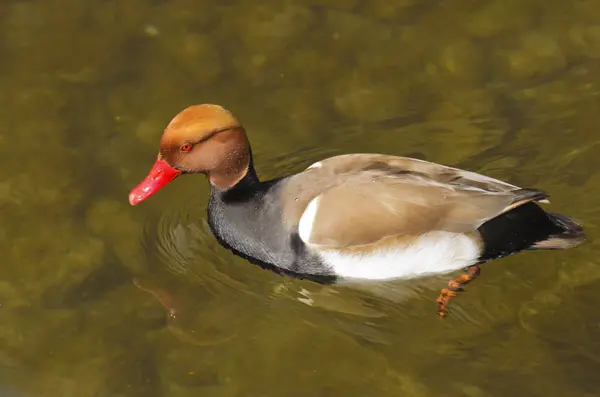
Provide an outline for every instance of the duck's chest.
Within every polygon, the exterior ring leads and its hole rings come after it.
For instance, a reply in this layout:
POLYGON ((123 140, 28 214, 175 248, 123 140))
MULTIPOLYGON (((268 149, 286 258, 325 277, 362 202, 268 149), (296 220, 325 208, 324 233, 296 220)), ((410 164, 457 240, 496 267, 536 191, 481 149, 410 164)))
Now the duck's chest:
POLYGON ((317 254, 309 250, 299 238, 296 228, 291 227, 282 221, 282 212, 280 203, 276 200, 269 198, 256 197, 242 202, 231 203, 225 202, 219 197, 211 196, 208 208, 208 221, 213 234, 222 245, 255 264, 274 270, 283 271, 291 275, 314 279, 316 281, 328 283, 334 281, 331 269, 325 265, 317 254))
POLYGON ((292 234, 281 221, 281 212, 276 202, 264 200, 261 196, 238 202, 225 202, 219 197, 211 196, 208 208, 208 220, 211 230, 220 243, 236 253, 277 267, 288 268, 292 265, 295 259, 295 254, 291 248, 292 234))

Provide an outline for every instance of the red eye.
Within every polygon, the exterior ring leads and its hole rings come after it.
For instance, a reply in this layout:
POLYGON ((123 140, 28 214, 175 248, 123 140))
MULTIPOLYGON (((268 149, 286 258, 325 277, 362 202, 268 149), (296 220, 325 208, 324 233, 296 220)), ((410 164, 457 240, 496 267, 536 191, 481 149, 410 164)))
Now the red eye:
POLYGON ((190 143, 184 143, 180 148, 181 151, 184 152, 189 152, 193 147, 194 146, 190 143))

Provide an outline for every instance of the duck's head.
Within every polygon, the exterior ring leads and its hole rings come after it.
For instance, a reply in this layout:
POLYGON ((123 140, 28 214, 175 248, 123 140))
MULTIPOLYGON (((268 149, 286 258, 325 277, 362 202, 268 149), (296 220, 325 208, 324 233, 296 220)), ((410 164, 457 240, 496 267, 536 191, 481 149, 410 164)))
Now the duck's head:
POLYGON ((160 141, 160 148, 158 156, 147 177, 130 192, 129 199, 131 205, 138 204, 152 195, 178 176, 185 173, 201 173, 206 174, 211 184, 220 189, 226 189, 233 186, 245 176, 250 166, 250 146, 244 130, 240 123, 230 112, 218 105, 202 104, 186 108, 173 118, 166 128, 160 141))

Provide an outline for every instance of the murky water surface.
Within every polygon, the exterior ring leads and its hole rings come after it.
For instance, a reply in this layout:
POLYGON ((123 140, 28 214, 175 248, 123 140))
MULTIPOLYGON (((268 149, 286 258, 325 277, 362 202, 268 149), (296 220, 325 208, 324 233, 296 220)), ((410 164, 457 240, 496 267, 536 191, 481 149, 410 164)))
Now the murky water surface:
POLYGON ((0 273, 0 395, 13 397, 330 396, 484 397, 499 396, 590 397, 600 395, 600 270, 598 237, 600 180, 600 2, 591 0, 306 0, 302 1, 114 0, 87 2, 68 0, 6 0, 0 3, 0 198, 2 269, 0 273), (484 173, 524 186, 550 191, 553 211, 569 213, 586 226, 590 241, 574 251, 529 252, 484 266, 481 276, 452 304, 450 317, 441 321, 435 314, 434 299, 448 277, 357 286, 327 286, 285 278, 246 263, 218 246, 205 225, 208 187, 202 176, 182 178, 137 208, 127 205, 128 190, 144 176, 154 159, 160 134, 171 117, 189 104, 217 102, 233 110, 248 127, 259 175, 266 178, 300 170, 324 156, 352 152, 377 152, 415 156, 484 173))

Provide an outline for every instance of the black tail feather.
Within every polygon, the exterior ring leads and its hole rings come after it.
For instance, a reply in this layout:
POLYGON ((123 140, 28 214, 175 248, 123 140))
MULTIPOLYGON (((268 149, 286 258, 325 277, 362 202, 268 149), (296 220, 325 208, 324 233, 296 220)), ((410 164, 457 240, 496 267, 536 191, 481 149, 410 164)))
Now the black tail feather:
POLYGON ((583 228, 570 218, 564 215, 545 212, 539 205, 531 201, 531 198, 537 195, 538 200, 548 197, 545 193, 528 189, 522 189, 526 190, 515 203, 525 200, 524 204, 518 206, 488 221, 479 228, 484 244, 484 251, 479 259, 483 261, 499 258, 524 250, 533 249, 562 249, 571 248, 582 243, 585 239, 583 228))
POLYGON ((545 240, 534 243, 529 249, 566 249, 574 247, 584 242, 586 238, 586 236, 582 226, 566 215, 553 213, 545 213, 551 221, 563 231, 557 234, 551 235, 545 240))

